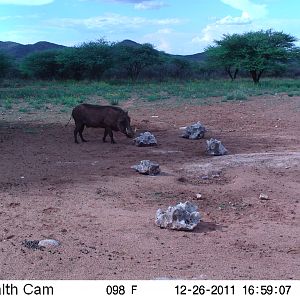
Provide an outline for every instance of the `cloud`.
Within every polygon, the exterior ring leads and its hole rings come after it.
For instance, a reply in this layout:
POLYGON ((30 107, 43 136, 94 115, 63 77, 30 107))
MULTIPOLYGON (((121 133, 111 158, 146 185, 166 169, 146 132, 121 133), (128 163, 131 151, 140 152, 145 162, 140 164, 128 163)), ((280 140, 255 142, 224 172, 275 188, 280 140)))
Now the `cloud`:
POLYGON ((108 0, 106 1, 118 2, 133 3, 139 3, 148 2, 152 2, 152 0, 108 0))
POLYGON ((115 2, 122 3, 135 3, 139 4, 140 3, 152 2, 156 2, 158 1, 148 0, 80 0, 78 1, 85 2, 113 2, 117 3, 115 2))
POLYGON ((132 3, 142 3, 151 2, 155 2, 151 0, 107 0, 105 1, 117 2, 132 3))
POLYGON ((171 50, 172 50, 170 38, 172 33, 173 33, 173 30, 168 28, 162 28, 164 29, 160 29, 155 32, 147 34, 143 37, 144 42, 149 42, 155 46, 155 48, 161 51, 168 52, 169 54, 171 50))
POLYGON ((49 4, 55 1, 53 0, 0 0, 0 5, 3 4, 17 5, 32 6, 36 6, 49 4))
POLYGON ((216 24, 221 25, 241 25, 250 24, 252 21, 248 13, 243 11, 242 16, 238 17, 227 16, 221 19, 216 21, 216 24))
POLYGON ((249 23, 240 23, 242 24, 232 23, 233 24, 228 23, 225 25, 221 23, 223 22, 218 21, 217 22, 212 24, 208 24, 201 32, 199 36, 194 36, 191 41, 191 43, 198 46, 199 47, 199 51, 203 51, 207 46, 211 44, 216 40, 220 40, 223 36, 225 34, 241 33, 252 30, 254 25, 251 22, 249 27, 249 23))
POLYGON ((142 2, 135 4, 134 7, 137 10, 144 10, 159 9, 167 6, 167 4, 165 2, 161 1, 142 1, 142 2))
POLYGON ((164 29, 160 29, 156 32, 159 34, 163 34, 167 35, 172 33, 174 31, 172 29, 168 28, 162 28, 164 29))
POLYGON ((104 28, 116 27, 121 28, 119 27, 130 28, 139 28, 143 26, 152 25, 156 26, 167 25, 173 25, 177 24, 182 23, 182 20, 176 18, 154 19, 148 19, 140 17, 132 17, 124 16, 117 14, 105 14, 107 15, 81 19, 65 18, 48 21, 48 23, 54 26, 63 27, 70 27, 83 26, 89 29, 104 28))
POLYGON ((175 55, 179 54, 183 55, 188 54, 193 54, 200 51, 198 45, 194 44, 190 42, 194 34, 166 27, 149 33, 145 34, 139 42, 145 43, 149 42, 154 45, 157 50, 163 51, 175 55))
POLYGON ((119 3, 128 4, 126 3, 134 4, 134 9, 139 10, 144 10, 159 9, 168 6, 164 1, 150 0, 80 0, 78 1, 85 2, 104 2, 119 3))
POLYGON ((0 21, 3 21, 8 20, 12 18, 11 16, 0 16, 0 21))
POLYGON ((241 11, 241 16, 234 17, 229 15, 217 20, 213 23, 209 24, 201 31, 200 35, 192 37, 192 43, 197 45, 203 49, 216 40, 221 39, 224 34, 242 33, 248 31, 253 30, 257 30, 257 25, 259 21, 264 20, 268 13, 267 6, 263 4, 260 5, 253 3, 249 0, 219 0, 223 3, 230 6, 235 9, 241 11))
POLYGON ((222 0, 220 1, 238 10, 242 11, 243 14, 247 13, 249 17, 249 18, 256 19, 262 18, 266 16, 268 12, 267 10, 267 6, 264 4, 257 4, 253 3, 249 0, 222 0))
POLYGON ((29 15, 20 15, 4 16, 0 16, 0 20, 2 21, 9 20, 14 19, 12 20, 21 19, 26 19, 26 20, 30 19, 34 19, 39 18, 39 15, 37 14, 31 14, 29 15))

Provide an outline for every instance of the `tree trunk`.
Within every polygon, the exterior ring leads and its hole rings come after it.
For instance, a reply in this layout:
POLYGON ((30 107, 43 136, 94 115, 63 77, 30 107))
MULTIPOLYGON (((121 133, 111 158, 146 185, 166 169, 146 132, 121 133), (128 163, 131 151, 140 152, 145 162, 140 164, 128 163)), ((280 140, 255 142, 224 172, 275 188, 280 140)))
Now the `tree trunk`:
POLYGON ((233 80, 235 80, 238 72, 239 71, 236 67, 236 69, 233 76, 233 80))
POLYGON ((237 67, 232 75, 231 67, 225 67, 225 71, 227 72, 231 79, 231 81, 234 81, 236 78, 238 71, 237 67))
POLYGON ((252 78, 255 84, 258 84, 261 76, 264 70, 262 70, 257 73, 257 71, 255 70, 251 70, 253 71, 250 71, 252 78))
POLYGON ((257 84, 259 82, 259 78, 257 74, 256 70, 252 70, 251 72, 250 70, 250 73, 252 77, 254 84, 257 84))
POLYGON ((232 82, 234 80, 233 76, 232 76, 230 67, 226 67, 225 70, 228 74, 230 77, 232 82))
POLYGON ((261 70, 258 75, 258 83, 263 72, 263 70, 261 70))

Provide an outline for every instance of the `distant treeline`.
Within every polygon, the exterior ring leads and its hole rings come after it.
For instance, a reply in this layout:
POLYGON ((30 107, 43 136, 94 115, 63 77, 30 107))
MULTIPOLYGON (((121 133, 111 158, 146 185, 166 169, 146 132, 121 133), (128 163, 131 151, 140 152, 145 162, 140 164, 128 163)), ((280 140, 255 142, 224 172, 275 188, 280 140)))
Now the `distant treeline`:
POLYGON ((14 76, 46 80, 66 80, 70 79, 77 80, 130 80, 145 79, 164 80, 170 78, 178 79, 203 77, 203 72, 202 65, 197 62, 193 62, 187 59, 171 55, 158 51, 150 44, 142 44, 110 43, 103 40, 92 42, 84 43, 79 46, 38 52, 27 55, 22 61, 15 61, 4 53, 0 54, 0 72, 2 77, 9 76, 14 76))
POLYGON ((94 42, 83 43, 79 46, 60 49, 37 52, 30 54, 20 61, 15 61, 4 53, 0 53, 0 77, 16 77, 47 80, 125 80, 154 80, 161 81, 171 79, 181 80, 186 79, 208 79, 228 76, 232 81, 238 76, 244 77, 251 75, 254 82, 258 83, 261 75, 277 77, 296 77, 300 75, 300 65, 299 52, 294 43, 297 39, 284 33, 268 30, 241 34, 225 35, 221 41, 215 41, 215 45, 208 47, 204 54, 206 58, 202 61, 190 60, 186 58, 172 55, 158 51, 150 44, 142 44, 110 43, 102 39, 94 42))

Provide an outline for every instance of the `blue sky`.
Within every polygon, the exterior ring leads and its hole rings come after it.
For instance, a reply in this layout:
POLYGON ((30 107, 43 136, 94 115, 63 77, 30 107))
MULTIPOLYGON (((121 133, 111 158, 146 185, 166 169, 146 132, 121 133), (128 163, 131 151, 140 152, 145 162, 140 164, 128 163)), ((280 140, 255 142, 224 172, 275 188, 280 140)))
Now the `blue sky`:
POLYGON ((41 41, 47 41, 69 46, 76 45, 101 38, 114 42, 130 39, 140 43, 151 43, 159 50, 174 54, 190 54, 201 52, 215 40, 221 39, 223 34, 241 33, 253 30, 271 29, 288 33, 300 39, 300 0, 141 0, 4 0, 0 0, 0 40, 29 44, 41 41))

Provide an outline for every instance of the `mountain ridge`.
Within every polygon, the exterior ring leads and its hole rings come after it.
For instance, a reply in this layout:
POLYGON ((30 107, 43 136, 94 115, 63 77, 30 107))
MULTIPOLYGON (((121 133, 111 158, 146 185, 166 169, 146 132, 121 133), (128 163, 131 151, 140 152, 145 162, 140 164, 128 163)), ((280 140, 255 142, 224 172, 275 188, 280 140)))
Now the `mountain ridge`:
MULTIPOLYGON (((8 55, 18 60, 22 59, 26 56, 32 53, 37 52, 51 50, 67 48, 67 46, 57 44, 45 41, 40 41, 36 43, 32 44, 23 44, 15 42, 9 41, 4 42, 0 40, 0 52, 3 52, 8 55)), ((187 55, 177 55, 165 53, 172 57, 182 58, 186 59, 190 61, 197 61, 199 62, 205 60, 205 53, 201 52, 203 53, 199 53, 187 55)), ((140 44, 134 41, 126 39, 116 44, 121 44, 127 46, 133 47, 137 47, 142 44, 140 44)))
POLYGON ((18 60, 19 60, 32 53, 37 52, 50 50, 61 49, 65 48, 66 46, 61 45, 44 41, 40 41, 36 43, 32 44, 23 44, 9 41, 5 42, 0 41, 0 51, 4 52, 5 54, 9 55, 18 60))

